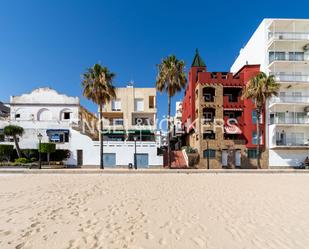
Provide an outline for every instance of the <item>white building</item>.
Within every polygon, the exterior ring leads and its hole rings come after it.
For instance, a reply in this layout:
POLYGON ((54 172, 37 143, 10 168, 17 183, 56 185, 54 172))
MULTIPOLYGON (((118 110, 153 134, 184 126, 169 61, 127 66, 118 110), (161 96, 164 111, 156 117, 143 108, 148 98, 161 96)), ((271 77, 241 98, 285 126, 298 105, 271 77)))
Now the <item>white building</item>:
POLYGON ((181 138, 184 132, 183 133, 182 122, 182 103, 181 101, 177 101, 175 104, 175 115, 176 116, 172 117, 172 141, 174 145, 175 143, 175 150, 180 150, 181 148, 182 143, 181 142, 181 138))
MULTIPOLYGON (((57 149, 66 149, 71 152, 70 158, 66 163, 69 165, 99 165, 99 150, 98 131, 97 127, 98 121, 97 117, 81 106, 78 97, 71 97, 57 93, 56 91, 49 88, 39 88, 30 93, 11 97, 10 102, 11 109, 9 118, 0 121, 0 134, 2 129, 9 124, 17 125, 23 127, 25 131, 24 135, 20 139, 20 145, 21 149, 34 149, 38 147, 38 141, 37 136, 40 132, 43 136, 42 142, 55 142, 57 149)), ((106 164, 110 166, 126 166, 130 163, 133 163, 134 153, 135 149, 134 142, 120 141, 108 141, 104 143, 104 154, 115 154, 115 159, 114 164, 110 164, 107 160, 106 164)), ((148 161, 149 165, 160 166, 162 165, 160 158, 157 154, 156 142, 137 142, 137 152, 147 154, 149 158, 148 161)), ((9 141, 0 141, 0 143, 9 143, 9 141)))
POLYGON ((238 57, 231 68, 231 72, 237 72, 244 64, 261 64, 261 70, 269 75, 275 75, 275 78, 281 85, 279 96, 272 99, 267 103, 267 122, 266 126, 267 146, 269 150, 269 167, 282 167, 296 166, 300 165, 309 154, 309 19, 264 19, 252 36, 244 48, 242 48, 238 57))

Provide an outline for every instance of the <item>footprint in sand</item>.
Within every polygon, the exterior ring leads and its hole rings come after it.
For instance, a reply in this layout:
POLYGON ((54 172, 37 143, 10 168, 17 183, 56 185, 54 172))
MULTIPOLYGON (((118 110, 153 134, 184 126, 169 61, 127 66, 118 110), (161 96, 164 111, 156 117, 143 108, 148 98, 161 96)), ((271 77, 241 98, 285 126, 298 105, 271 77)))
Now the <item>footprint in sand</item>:
POLYGON ((151 233, 147 232, 145 234, 145 238, 148 240, 152 240, 154 237, 151 233))
POLYGON ((196 237, 192 239, 193 241, 198 247, 203 248, 204 248, 205 244, 205 242, 203 238, 199 237, 196 237))

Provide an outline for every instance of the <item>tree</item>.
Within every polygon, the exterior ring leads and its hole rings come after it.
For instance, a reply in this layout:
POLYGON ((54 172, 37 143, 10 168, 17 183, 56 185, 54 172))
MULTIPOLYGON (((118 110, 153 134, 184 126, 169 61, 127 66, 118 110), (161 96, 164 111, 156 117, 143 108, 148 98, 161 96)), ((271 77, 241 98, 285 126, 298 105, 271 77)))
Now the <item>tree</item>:
POLYGON ((47 159, 49 165, 50 162, 50 154, 55 152, 56 150, 56 145, 53 143, 41 143, 39 147, 39 152, 42 153, 47 153, 47 159))
POLYGON ((250 79, 243 92, 242 97, 248 99, 253 99, 255 103, 256 107, 257 139, 257 168, 260 169, 260 122, 262 113, 265 105, 268 99, 274 96, 277 96, 281 84, 276 83, 275 79, 273 75, 267 76, 264 72, 260 72, 260 73, 250 79))
POLYGON ((158 91, 162 92, 166 92, 168 96, 168 154, 168 167, 171 168, 171 154, 170 156, 171 150, 170 146, 171 132, 171 122, 170 118, 171 104, 171 98, 178 92, 185 88, 187 81, 185 71, 185 64, 183 60, 178 60, 175 55, 170 55, 162 60, 162 62, 157 66, 158 70, 156 81, 156 87, 158 91))
POLYGON ((109 71, 108 67, 104 67, 99 64, 95 64, 93 67, 88 69, 83 75, 82 83, 83 91, 83 95, 88 99, 92 101, 99 106, 100 124, 100 168, 104 170, 103 153, 103 105, 110 101, 116 97, 115 87, 113 85, 113 81, 115 74, 109 71))
POLYGON ((24 130, 22 127, 14 125, 10 125, 5 127, 4 128, 4 134, 7 136, 11 136, 13 138, 15 145, 18 156, 20 159, 22 156, 22 154, 19 146, 18 139, 17 137, 20 136, 21 138, 22 134, 23 136, 24 130))

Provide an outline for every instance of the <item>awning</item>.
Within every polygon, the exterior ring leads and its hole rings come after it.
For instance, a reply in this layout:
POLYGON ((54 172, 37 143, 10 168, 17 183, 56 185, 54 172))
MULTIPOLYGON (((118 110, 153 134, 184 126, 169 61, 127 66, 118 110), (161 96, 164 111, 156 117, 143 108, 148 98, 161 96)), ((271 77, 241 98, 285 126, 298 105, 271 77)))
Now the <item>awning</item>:
POLYGON ((242 134, 242 132, 239 127, 238 127, 234 125, 235 126, 225 126, 224 129, 225 127, 225 132, 228 134, 242 134))
POLYGON ((140 133, 144 135, 149 135, 154 134, 154 132, 150 130, 128 130, 128 134, 135 134, 139 135, 140 133))
POLYGON ((121 135, 125 134, 125 131, 123 130, 103 130, 103 134, 106 135, 121 135))
POLYGON ((71 132, 67 129, 50 129, 46 130, 47 135, 49 133, 67 133, 71 132))

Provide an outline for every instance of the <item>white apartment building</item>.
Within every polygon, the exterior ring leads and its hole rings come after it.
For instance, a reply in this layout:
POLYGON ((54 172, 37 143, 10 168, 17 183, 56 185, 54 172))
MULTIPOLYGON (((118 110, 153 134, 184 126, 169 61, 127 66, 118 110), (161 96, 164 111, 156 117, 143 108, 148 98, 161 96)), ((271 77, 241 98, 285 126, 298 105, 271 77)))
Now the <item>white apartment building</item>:
MULTIPOLYGON (((5 126, 12 124, 23 127, 25 131, 19 142, 21 149, 34 149, 38 148, 38 134, 42 134, 43 138, 42 142, 51 142, 56 143, 56 149, 65 149, 70 151, 70 157, 65 164, 77 166, 88 165, 99 166, 100 145, 98 133, 98 120, 96 116, 88 111, 80 105, 80 101, 78 97, 71 97, 61 94, 50 88, 39 88, 28 94, 24 94, 20 96, 12 96, 10 100, 10 117, 0 120, 0 135, 5 126)), ((135 144, 137 153, 143 154, 144 164, 139 166, 147 167, 150 166, 161 166, 163 162, 163 158, 157 155, 157 149, 155 141, 136 141, 138 142, 130 141, 109 140, 104 143, 104 162, 106 167, 126 166, 134 162, 135 144), (113 155, 113 160, 111 160, 111 155, 113 155)), ((0 143, 9 143, 13 144, 11 140, 2 139, 0 143)))
POLYGON ((184 134, 182 126, 182 101, 177 101, 175 104, 175 116, 170 118, 172 119, 172 141, 172 142, 175 146, 174 150, 180 150, 182 145, 181 136, 184 134))
POLYGON ((269 75, 274 75, 277 82, 281 84, 279 96, 275 97, 268 101, 266 111, 267 116, 266 127, 267 147, 269 151, 269 167, 284 167, 299 166, 309 154, 309 19, 264 19, 252 36, 244 48, 242 48, 238 57, 235 61, 231 68, 231 72, 237 72, 244 64, 261 64, 261 70, 269 75))

